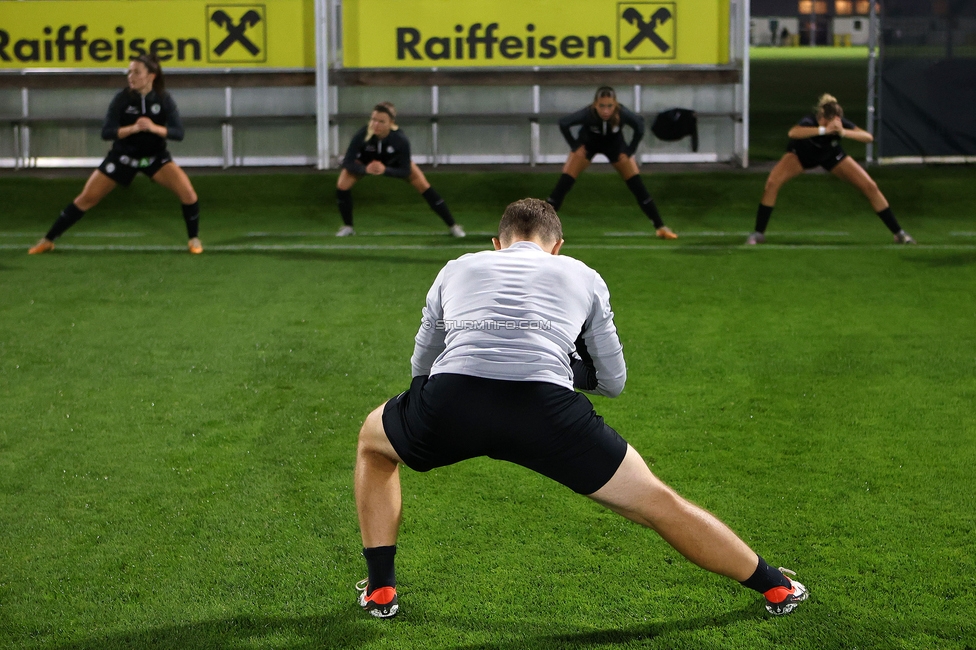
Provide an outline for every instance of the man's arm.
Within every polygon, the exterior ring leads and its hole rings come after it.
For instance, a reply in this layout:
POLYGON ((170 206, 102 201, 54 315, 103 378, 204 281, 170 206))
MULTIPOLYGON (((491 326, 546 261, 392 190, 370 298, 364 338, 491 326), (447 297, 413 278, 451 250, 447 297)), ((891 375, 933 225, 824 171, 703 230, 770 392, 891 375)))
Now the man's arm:
POLYGON ((609 397, 617 397, 622 391, 626 382, 626 368, 621 344, 617 335, 609 300, 609 291, 600 274, 594 274, 593 301, 590 314, 587 319, 581 336, 584 344, 583 348, 579 353, 582 358, 584 352, 590 357, 596 382, 595 388, 585 391, 609 397))
POLYGON ((415 348, 411 359, 412 377, 425 376, 429 375, 434 362, 446 347, 445 339, 446 331, 443 325, 443 311, 441 301, 441 287, 444 268, 438 275, 428 293, 422 316, 421 325, 415 339, 415 348))

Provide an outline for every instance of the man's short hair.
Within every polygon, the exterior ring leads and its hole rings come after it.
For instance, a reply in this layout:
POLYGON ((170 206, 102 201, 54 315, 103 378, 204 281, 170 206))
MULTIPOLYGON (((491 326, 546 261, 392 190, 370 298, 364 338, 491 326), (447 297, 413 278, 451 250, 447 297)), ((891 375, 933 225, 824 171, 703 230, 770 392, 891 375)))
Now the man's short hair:
POLYGON ((500 221, 498 238, 502 241, 523 240, 530 239, 535 236, 543 241, 559 242, 563 237, 561 222, 554 208, 548 203, 542 200, 530 198, 526 198, 512 203, 508 205, 500 221))

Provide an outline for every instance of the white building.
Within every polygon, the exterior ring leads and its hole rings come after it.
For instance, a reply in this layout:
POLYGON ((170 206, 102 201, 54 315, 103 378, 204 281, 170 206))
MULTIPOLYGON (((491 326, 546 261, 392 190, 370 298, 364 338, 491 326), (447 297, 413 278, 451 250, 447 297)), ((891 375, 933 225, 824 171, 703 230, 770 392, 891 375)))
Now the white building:
POLYGON ((849 37, 849 45, 860 46, 868 45, 869 39, 869 16, 839 16, 833 18, 832 31, 835 41, 839 38, 849 37))
POLYGON ((752 17, 750 21, 750 44, 756 46, 784 46, 793 44, 793 37, 799 33, 799 21, 798 17, 780 16, 773 16, 769 17, 752 17))

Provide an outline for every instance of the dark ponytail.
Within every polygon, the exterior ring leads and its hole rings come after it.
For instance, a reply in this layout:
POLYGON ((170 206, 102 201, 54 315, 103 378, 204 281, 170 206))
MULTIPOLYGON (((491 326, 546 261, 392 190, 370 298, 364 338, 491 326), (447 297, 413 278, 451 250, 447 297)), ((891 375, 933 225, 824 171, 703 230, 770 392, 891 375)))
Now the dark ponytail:
POLYGON ((133 60, 143 63, 149 72, 155 75, 153 83, 153 89, 160 98, 166 94, 164 76, 159 57, 155 54, 141 54, 133 60))

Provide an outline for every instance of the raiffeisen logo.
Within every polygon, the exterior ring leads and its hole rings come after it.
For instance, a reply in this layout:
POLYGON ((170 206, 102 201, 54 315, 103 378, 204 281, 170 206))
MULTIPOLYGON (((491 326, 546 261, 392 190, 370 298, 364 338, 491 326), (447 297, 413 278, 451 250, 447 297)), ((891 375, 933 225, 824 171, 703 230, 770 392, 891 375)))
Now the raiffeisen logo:
POLYGON ((529 61, 536 59, 546 60, 561 56, 568 59, 612 59, 613 45, 611 36, 603 34, 537 34, 535 24, 529 23, 516 34, 508 30, 502 31, 498 22, 485 24, 478 22, 466 26, 461 24, 455 25, 453 35, 425 34, 418 28, 405 26, 396 28, 396 60, 432 61, 447 60, 464 60, 475 61, 490 60, 496 57, 509 60, 523 59, 529 61))
POLYGON ((74 25, 61 25, 56 30, 50 26, 43 27, 42 34, 12 34, 0 28, 0 61, 25 63, 80 62, 88 61, 102 63, 111 61, 126 62, 140 55, 150 53, 159 56, 161 61, 200 61, 202 56, 202 46, 199 38, 134 37, 126 37, 124 27, 118 25, 114 30, 114 35, 91 34, 87 24, 74 25))

